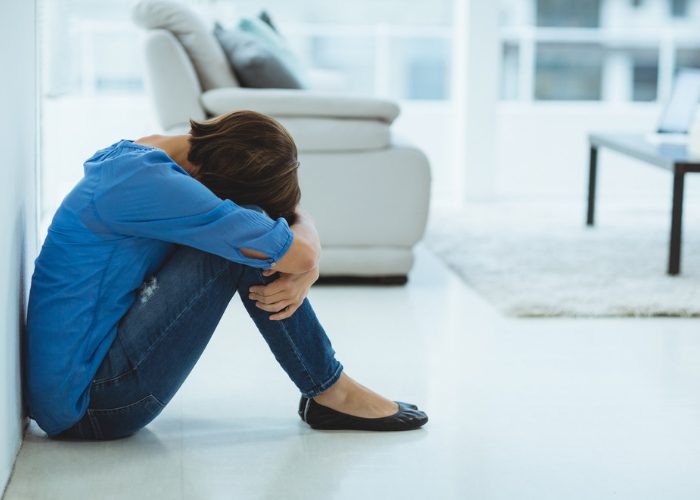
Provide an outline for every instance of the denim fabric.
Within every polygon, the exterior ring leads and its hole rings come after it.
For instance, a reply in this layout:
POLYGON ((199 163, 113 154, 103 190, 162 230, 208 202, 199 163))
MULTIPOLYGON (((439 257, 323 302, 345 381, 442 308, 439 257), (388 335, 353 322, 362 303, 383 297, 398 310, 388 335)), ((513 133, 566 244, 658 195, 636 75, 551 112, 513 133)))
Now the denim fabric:
POLYGON ((90 405, 81 420, 57 436, 97 440, 121 438, 132 434, 152 421, 176 393, 200 357, 233 295, 238 291, 244 305, 279 363, 304 396, 311 397, 318 395, 337 381, 344 367, 335 359, 335 353, 308 300, 288 319, 277 321, 268 320, 271 313, 259 309, 248 297, 249 286, 274 281, 278 275, 263 277, 260 270, 186 246, 176 246, 175 250, 160 270, 144 283, 134 304, 120 322, 116 338, 94 377, 90 390, 90 405))

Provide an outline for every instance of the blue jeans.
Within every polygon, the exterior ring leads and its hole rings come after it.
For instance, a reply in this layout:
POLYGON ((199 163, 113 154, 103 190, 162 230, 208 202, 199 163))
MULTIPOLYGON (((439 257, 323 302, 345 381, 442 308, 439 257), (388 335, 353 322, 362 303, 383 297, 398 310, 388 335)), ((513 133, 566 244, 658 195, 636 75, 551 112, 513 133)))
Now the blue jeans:
POLYGON ((132 434, 145 426, 158 415, 179 389, 203 352, 233 295, 238 291, 243 304, 279 363, 305 397, 314 397, 333 385, 339 378, 344 367, 337 361, 331 345, 307 298, 290 318, 277 321, 269 320, 270 313, 260 309, 248 297, 249 286, 273 282, 277 275, 264 277, 260 270, 185 246, 176 246, 174 251, 156 275, 146 280, 135 302, 119 323, 116 338, 94 377, 90 389, 90 403, 86 413, 79 422, 57 436, 96 440, 121 438, 132 434))

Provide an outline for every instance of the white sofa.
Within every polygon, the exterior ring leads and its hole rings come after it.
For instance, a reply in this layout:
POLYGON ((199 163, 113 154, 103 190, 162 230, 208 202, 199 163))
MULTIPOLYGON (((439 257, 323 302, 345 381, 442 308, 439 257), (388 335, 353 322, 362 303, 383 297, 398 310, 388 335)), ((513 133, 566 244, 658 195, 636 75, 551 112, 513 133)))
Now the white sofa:
MULTIPOLYGON (((172 19, 160 20, 163 1, 143 0, 133 10, 134 21, 146 30, 145 49, 147 81, 160 125, 168 133, 187 131, 189 118, 200 119, 236 110, 253 110, 273 116, 286 127, 294 138, 299 150, 302 204, 315 218, 323 249, 320 267, 322 279, 347 281, 371 279, 378 282, 403 283, 413 263, 413 246, 422 238, 427 220, 430 188, 430 167, 425 155, 410 144, 399 142, 391 135, 391 125, 400 112, 398 106, 391 101, 308 90, 256 89, 238 87, 229 66, 221 63, 221 54, 205 54, 215 60, 203 68, 200 57, 198 68, 187 49, 182 30, 172 29, 172 19)), ((210 30, 196 34, 214 39, 195 42, 197 50, 218 46, 210 30)))

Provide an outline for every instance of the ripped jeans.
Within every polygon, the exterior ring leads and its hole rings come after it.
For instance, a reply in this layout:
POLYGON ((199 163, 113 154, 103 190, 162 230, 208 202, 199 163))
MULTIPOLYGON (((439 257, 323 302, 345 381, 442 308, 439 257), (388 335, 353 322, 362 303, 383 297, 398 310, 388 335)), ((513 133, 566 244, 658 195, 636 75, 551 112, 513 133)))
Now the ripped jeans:
POLYGON ((314 397, 333 385, 339 378, 344 367, 337 361, 331 345, 307 298, 290 318, 277 321, 269 320, 270 313, 258 308, 248 297, 248 287, 274 281, 277 275, 263 277, 260 270, 185 246, 176 246, 175 250, 154 277, 147 280, 135 302, 120 322, 116 338, 94 377, 90 389, 90 402, 86 413, 79 422, 57 436, 96 440, 121 438, 132 434, 153 420, 176 393, 202 354, 233 295, 238 292, 245 307, 279 363, 305 397, 314 397))

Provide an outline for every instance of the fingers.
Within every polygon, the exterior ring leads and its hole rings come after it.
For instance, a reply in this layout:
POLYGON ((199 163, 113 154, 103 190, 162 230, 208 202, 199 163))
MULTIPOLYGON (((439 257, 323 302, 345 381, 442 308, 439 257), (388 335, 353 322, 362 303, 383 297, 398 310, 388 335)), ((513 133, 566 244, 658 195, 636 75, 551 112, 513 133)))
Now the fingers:
POLYGON ((262 304, 273 304, 281 301, 286 299, 290 299, 290 297, 282 291, 281 291, 273 295, 269 295, 265 296, 260 294, 254 293, 249 293, 248 298, 262 304))
POLYGON ((266 277, 268 277, 273 275, 278 271, 276 271, 272 269, 267 269, 262 271, 262 275, 266 277))
POLYGON ((285 300, 271 304, 267 304, 256 302, 256 307, 263 310, 268 312, 275 313, 281 312, 284 308, 293 304, 293 301, 289 300, 285 300))
POLYGON ((287 287, 287 280, 283 278, 278 278, 277 280, 267 285, 254 285, 249 288, 249 292, 262 297, 268 297, 276 294, 286 289, 287 287))
POLYGON ((296 305, 291 305, 285 310, 279 312, 279 313, 271 315, 269 318, 271 320, 282 320, 291 317, 298 308, 300 304, 294 304, 296 305))

